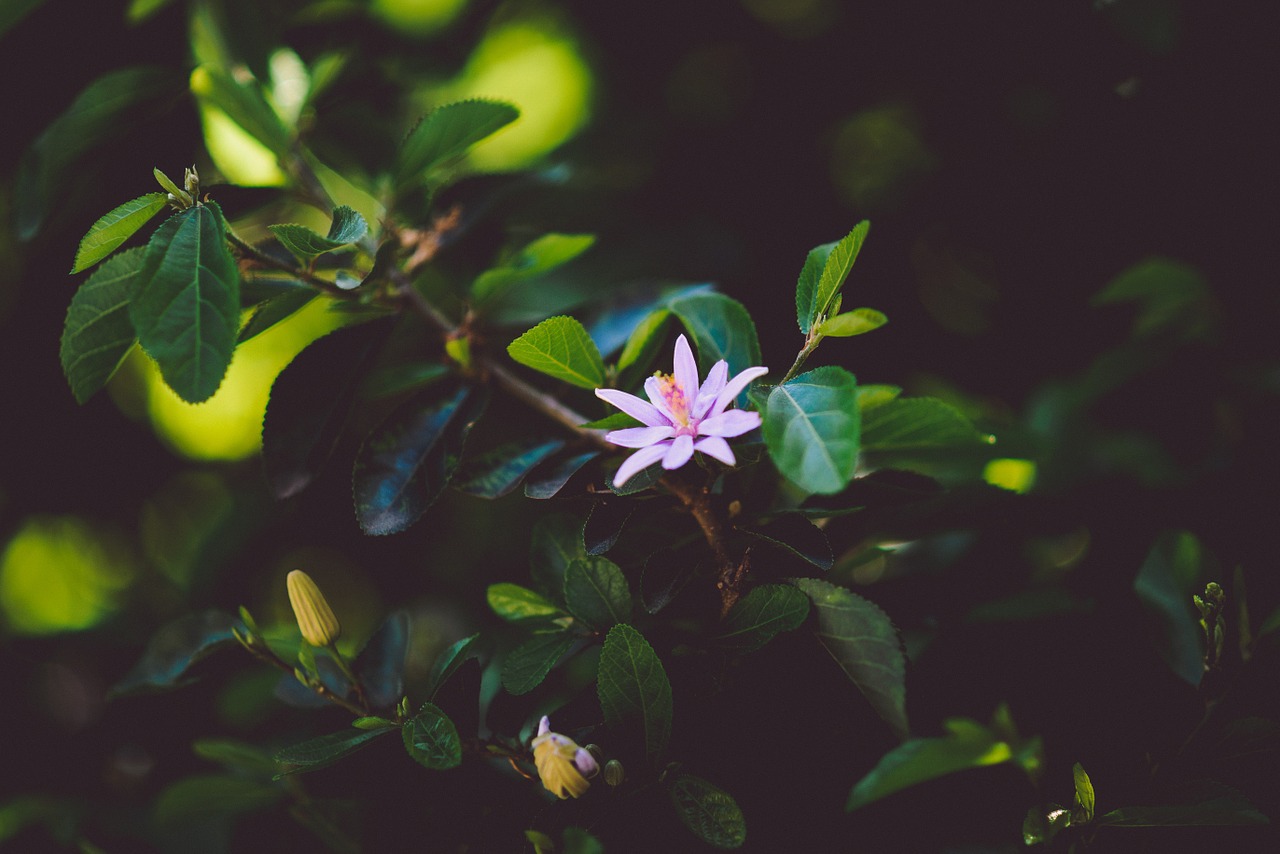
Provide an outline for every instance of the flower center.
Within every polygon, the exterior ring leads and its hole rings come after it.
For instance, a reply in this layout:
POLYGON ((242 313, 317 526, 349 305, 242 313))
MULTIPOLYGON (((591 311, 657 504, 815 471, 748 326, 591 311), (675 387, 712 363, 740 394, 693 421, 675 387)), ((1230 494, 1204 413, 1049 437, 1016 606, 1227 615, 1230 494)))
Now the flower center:
POLYGON ((656 377, 658 381, 659 391, 664 403, 673 419, 679 427, 690 427, 690 403, 685 391, 672 375, 666 375, 658 373, 656 377))

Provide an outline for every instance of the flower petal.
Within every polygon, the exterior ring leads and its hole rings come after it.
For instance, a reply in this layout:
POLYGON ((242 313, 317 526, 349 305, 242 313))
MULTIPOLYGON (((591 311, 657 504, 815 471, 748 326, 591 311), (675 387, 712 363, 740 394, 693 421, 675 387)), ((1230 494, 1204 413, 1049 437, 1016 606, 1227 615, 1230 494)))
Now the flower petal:
POLYGON ((606 440, 619 446, 631 448, 643 448, 674 436, 675 428, 668 426, 650 426, 623 429, 609 432, 605 436, 606 440))
POLYGON ((540 721, 537 735, 540 736, 547 734, 550 730, 549 717, 544 715, 540 721))
POLYGON ((694 442, 694 449, 731 466, 736 464, 736 458, 727 442, 718 436, 706 436, 694 442))
POLYGON ((599 772, 599 766, 595 758, 584 748, 579 747, 576 752, 574 758, 574 764, 581 774, 585 777, 590 778, 599 772))
POLYGON ((761 416, 758 412, 734 409, 719 413, 704 420, 699 424, 698 433, 702 436, 735 437, 739 436, 761 425, 761 416))
POLYGON ((734 400, 743 389, 753 380, 768 372, 767 367, 752 367, 744 370, 734 377, 718 394, 714 404, 710 410, 710 415, 715 415, 723 412, 728 404, 734 400))
POLYGON ((656 377, 650 376, 645 380, 644 387, 646 393, 655 408, 665 420, 665 422, 674 425, 677 420, 672 413, 662 392, 661 385, 656 377))
POLYGON ((681 334, 677 339, 674 350, 674 362, 673 375, 677 385, 683 393, 690 406, 698 392, 699 384, 697 365, 685 335, 681 334))
POLYGON ((706 415, 710 407, 727 382, 728 366, 727 361, 722 359, 716 362, 710 370, 706 379, 699 390, 693 408, 693 420, 698 420, 706 415))
POLYGON ((693 452, 693 440, 691 436, 685 434, 676 437, 666 453, 662 461, 663 469, 673 470, 682 466, 691 459, 693 452))
POLYGON ((628 457, 620 466, 614 476, 614 486, 619 488, 628 480, 637 473, 662 459, 668 451, 669 443, 662 442, 640 449, 628 457))
POLYGON ((664 426, 669 426, 671 422, 669 418, 663 416, 662 412, 649 403, 631 394, 613 389, 595 389, 596 396, 651 427, 664 426))

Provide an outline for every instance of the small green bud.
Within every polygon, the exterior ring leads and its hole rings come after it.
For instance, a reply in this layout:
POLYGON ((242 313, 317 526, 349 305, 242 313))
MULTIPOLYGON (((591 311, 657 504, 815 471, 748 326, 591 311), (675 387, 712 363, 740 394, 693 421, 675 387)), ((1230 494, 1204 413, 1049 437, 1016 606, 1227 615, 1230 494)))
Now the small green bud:
POLYGON ((624 770, 622 764, 616 759, 612 759, 607 762, 604 767, 604 778, 606 783, 611 787, 617 787, 624 781, 624 770))

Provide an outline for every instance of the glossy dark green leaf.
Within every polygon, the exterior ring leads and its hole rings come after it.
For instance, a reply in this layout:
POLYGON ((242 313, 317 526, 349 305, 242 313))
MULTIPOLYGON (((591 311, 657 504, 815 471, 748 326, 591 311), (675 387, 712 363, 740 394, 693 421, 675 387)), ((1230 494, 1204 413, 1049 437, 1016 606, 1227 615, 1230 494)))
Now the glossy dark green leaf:
POLYGON ((514 621, 545 617, 556 616, 562 613, 555 603, 538 593, 516 584, 503 582, 488 586, 486 597, 490 608, 499 616, 508 621, 514 621))
POLYGON ((519 118, 519 110, 507 103, 476 99, 441 106, 428 114, 409 132, 401 148, 397 164, 397 183, 402 185, 418 179, 429 170, 462 155, 468 148, 519 118))
POLYGON ((230 771, 244 773, 269 779, 277 771, 276 764, 270 753, 255 745, 231 739, 198 739, 192 743, 192 750, 197 756, 220 765, 230 771))
POLYGON ((273 382, 263 424, 262 457, 267 481, 276 497, 282 499, 295 495, 308 486, 321 471, 333 452, 349 413, 360 380, 388 328, 384 323, 376 322, 342 328, 312 343, 295 357, 273 382))
POLYGON ((404 668, 409 639, 409 614, 404 611, 396 611, 388 616, 362 649, 355 662, 355 672, 364 686, 370 705, 375 709, 385 709, 393 707, 404 694, 404 668))
POLYGON ((862 405, 862 449, 865 454, 888 454, 987 443, 986 437, 974 428, 972 422, 953 406, 937 399, 924 397, 910 398, 897 397, 874 406, 862 405))
POLYGON ((802 333, 808 334, 817 315, 815 303, 817 298, 819 281, 828 258, 838 243, 833 242, 816 247, 808 253, 797 282, 796 299, 798 325, 802 333))
POLYGON ((575 643, 577 638, 568 631, 535 635, 511 651, 503 662, 501 673, 503 687, 511 694, 518 695, 530 692, 542 682, 555 664, 575 643))
POLYGON ((721 633, 716 639, 718 643, 746 652, 758 649, 781 632, 794 630, 804 622, 809 612, 809 600, 805 593, 793 586, 782 584, 768 584, 753 588, 733 606, 724 620, 721 633))
POLYGON ((475 458, 466 459, 452 481, 452 486, 462 492, 479 497, 492 499, 506 495, 518 487, 535 467, 563 447, 565 443, 560 440, 544 441, 533 437, 505 444, 475 458))
POLYGON ((649 313, 632 331, 625 344, 617 362, 617 368, 620 386, 626 387, 638 381, 655 358, 663 342, 668 319, 671 314, 670 309, 660 308, 649 313))
POLYGON ((285 748, 276 753, 275 760, 279 768, 276 779, 290 774, 317 770, 326 767, 360 749, 379 736, 391 731, 386 729, 366 730, 352 728, 314 738, 285 748))
POLYGON ((191 824, 214 818, 234 816, 269 807, 284 797, 285 792, 281 787, 257 780, 221 775, 203 775, 183 779, 171 784, 162 791, 155 802, 153 821, 162 828, 191 824))
POLYGON ((605 384, 604 364, 598 350, 581 323, 572 317, 560 316, 547 319, 523 334, 508 345, 507 351, 513 360, 552 377, 582 388, 595 389, 605 384))
POLYGON ((1191 597, 1193 590, 1200 589, 1202 556, 1201 546, 1194 536, 1186 532, 1166 532, 1159 537, 1148 554, 1134 581, 1134 588, 1147 614, 1150 637, 1161 657, 1178 676, 1193 686, 1198 686, 1204 674, 1203 635, 1198 623, 1191 597))
MULTIPOLYGON (((614 483, 612 473, 607 479, 607 484, 611 492, 620 497, 624 497, 638 493, 657 485, 668 472, 663 468, 660 462, 649 466, 633 475, 620 487, 614 483)), ((596 537, 594 542, 602 542, 600 538, 596 537)), ((607 547, 612 547, 611 541, 607 547)))
POLYGON ((879 607, 846 589, 817 579, 799 578, 791 581, 810 598, 817 614, 819 640, 899 738, 905 738, 909 731, 905 706, 905 659, 897 633, 892 623, 879 607))
POLYGON ((640 585, 640 595, 643 606, 649 614, 655 614, 669 604, 689 582, 694 574, 695 562, 681 552, 668 548, 664 548, 657 551, 647 559, 642 573, 640 585))
POLYGON ((616 727, 628 722, 639 722, 644 734, 645 754, 651 765, 656 765, 664 753, 670 737, 672 718, 672 698, 671 687, 660 660, 647 641, 637 630, 626 624, 618 624, 611 628, 605 640, 598 667, 597 690, 606 723, 616 727))
POLYGON ((1096 818, 1095 827, 1204 826, 1248 826, 1269 824, 1270 820, 1249 801, 1237 793, 1224 791, 1224 793, 1198 802, 1153 806, 1133 806, 1116 809, 1096 818))
POLYGON ((583 540, 588 555, 597 555, 605 553, 615 545, 636 506, 634 502, 603 499, 594 503, 583 528, 583 540))
POLYGON ((117 697, 141 691, 169 688, 179 685, 184 674, 192 665, 218 648, 237 644, 232 631, 233 627, 241 627, 240 620, 227 613, 214 609, 197 614, 187 615, 165 625, 153 635, 138 663, 111 689, 110 696, 117 697))
POLYGON ((829 318, 819 326, 819 333, 828 337, 851 337, 867 333, 883 326, 888 320, 884 314, 874 309, 866 308, 858 308, 829 318))
POLYGON ((208 202, 175 214, 159 227, 147 245, 142 268, 138 274, 138 294, 130 303, 129 314, 141 345, 156 361, 167 384, 184 400, 195 403, 210 398, 219 387, 230 363, 239 327, 239 271, 225 240, 225 223, 216 203, 208 202))
POLYGON ((428 703, 423 705, 412 719, 403 725, 402 734, 405 747, 410 756, 425 767, 434 770, 446 770, 460 765, 462 757, 461 740, 452 720, 434 705, 428 703))
POLYGON ((745 818, 735 800, 726 792, 702 779, 689 774, 679 774, 670 785, 669 793, 681 820, 698 838, 719 849, 737 849, 745 842, 746 834, 745 818))
POLYGON ((357 456, 353 476, 357 517, 363 530, 368 534, 379 535, 403 531, 416 521, 443 491, 459 464, 464 443, 471 428, 483 412, 487 399, 486 390, 462 386, 450 395, 442 397, 440 389, 429 387, 405 401, 366 439, 357 456))
POLYGON ((558 460, 552 459, 531 473, 524 487, 524 492, 527 497, 542 500, 549 499, 556 496, 582 468, 600 455, 600 451, 590 451, 558 460))
POLYGON ((125 203, 112 210, 95 222, 80 242, 71 273, 81 272, 109 255, 135 233, 167 204, 167 196, 162 193, 150 193, 125 203))
POLYGON ((444 684, 465 662, 478 655, 478 650, 476 642, 479 634, 474 634, 456 641, 440 653, 433 664, 427 683, 429 697, 433 698, 444 684))
POLYGON ((445 365, 438 362, 416 362, 404 364, 387 366, 373 371, 361 382, 360 395, 366 398, 379 398, 393 395, 423 387, 444 378, 450 374, 450 369, 445 365))
POLYGON ((272 225, 268 227, 284 247, 301 260, 307 261, 320 255, 349 245, 357 241, 367 233, 368 228, 363 216, 346 205, 334 208, 332 221, 328 234, 323 236, 304 226, 293 224, 272 225))
MULTIPOLYGON (((690 334, 696 347, 700 373, 704 377, 715 362, 724 358, 728 363, 730 377, 745 369, 762 364, 756 329, 747 309, 737 301, 716 292, 698 292, 671 300, 668 305, 690 334)), ((738 406, 744 405, 745 391, 738 399, 738 406)))
POLYGON ((569 612, 598 631, 602 631, 618 623, 623 623, 631 618, 632 600, 626 577, 617 565, 603 557, 591 556, 573 560, 567 567, 564 584, 564 599, 569 612))
POLYGON ((542 275, 571 261, 589 249, 595 243, 595 236, 588 234, 553 234, 542 235, 528 244, 503 264, 481 274, 474 282, 471 289, 472 297, 479 306, 500 299, 511 288, 521 283, 542 275))
POLYGON ((247 322, 242 326, 237 338, 237 344, 241 344, 266 331, 304 308, 316 297, 316 293, 308 289, 304 291, 291 291, 266 301, 257 306, 247 322))
POLYGON ((251 78, 242 81, 211 64, 198 66, 191 74, 190 85, 192 93, 202 100, 221 110, 235 123, 279 157, 288 155, 293 145, 293 134, 267 101, 259 82, 251 78))
POLYGON ((137 248, 123 252, 107 261, 80 286, 73 298, 66 317, 60 348, 62 366, 77 402, 83 403, 104 386, 120 365, 135 341, 133 325, 129 318, 128 303, 137 286, 137 277, 142 266, 144 249, 137 248))
POLYGON ((575 559, 585 558, 587 554, 583 542, 583 521, 577 517, 566 514, 552 514, 539 518, 534 525, 531 535, 530 553, 531 575, 537 587, 555 601, 563 603, 564 580, 568 566, 575 559))
POLYGON ((744 529, 745 533, 773 543, 782 547, 816 567, 825 570, 831 569, 834 558, 829 541, 823 531, 800 514, 787 513, 758 528, 744 529))
POLYGON ((808 493, 833 494, 843 490, 852 478, 858 460, 860 416, 856 394, 856 381, 852 374, 838 367, 825 366, 803 374, 771 390, 763 420, 763 433, 770 456, 781 474, 808 493))

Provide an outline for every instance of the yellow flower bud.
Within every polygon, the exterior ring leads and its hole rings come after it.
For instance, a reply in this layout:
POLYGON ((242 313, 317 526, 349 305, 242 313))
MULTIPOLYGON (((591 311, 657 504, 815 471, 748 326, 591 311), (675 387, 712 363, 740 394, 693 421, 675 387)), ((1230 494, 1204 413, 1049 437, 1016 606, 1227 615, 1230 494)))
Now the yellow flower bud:
POLYGON ((538 735, 532 742, 535 765, 545 788, 562 800, 570 796, 578 798, 591 787, 587 777, 598 772, 597 762, 586 749, 580 747, 569 737, 550 731, 548 718, 542 717, 538 735))
POLYGON ((287 577, 287 587, 291 605, 303 637, 310 645, 318 647, 328 647, 340 637, 341 628, 331 608, 315 582, 302 570, 292 570, 287 577))

